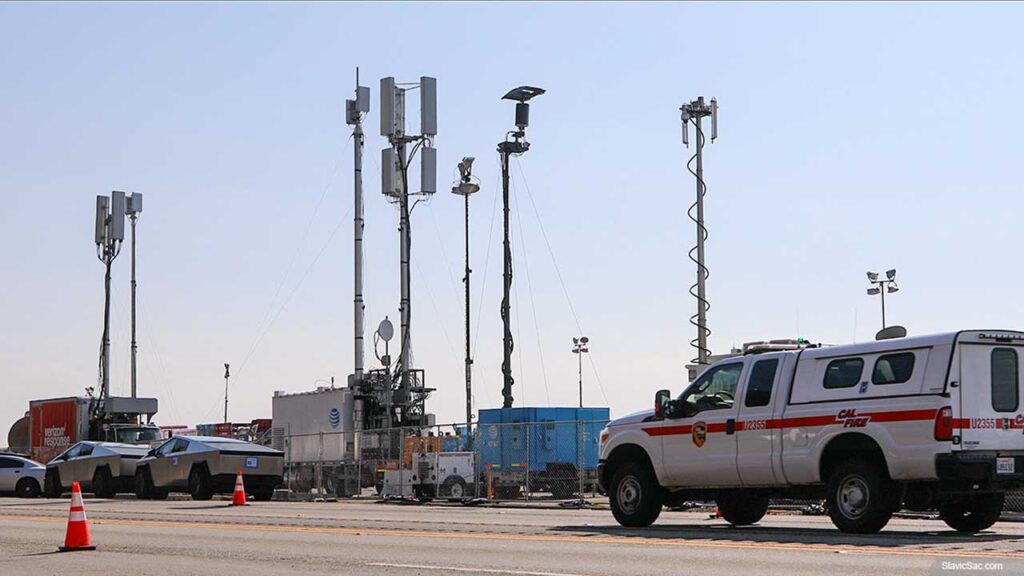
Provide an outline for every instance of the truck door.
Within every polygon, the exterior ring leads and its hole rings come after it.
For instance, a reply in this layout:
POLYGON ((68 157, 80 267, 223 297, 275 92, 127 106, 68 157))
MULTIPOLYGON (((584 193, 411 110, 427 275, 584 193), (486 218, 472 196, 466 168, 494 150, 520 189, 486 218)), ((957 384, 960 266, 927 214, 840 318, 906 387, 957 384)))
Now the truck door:
POLYGON ((746 383, 736 401, 739 406, 739 413, 735 438, 737 445, 737 468, 743 486, 771 485, 780 483, 780 479, 776 477, 774 466, 774 457, 780 445, 780 429, 770 424, 779 416, 774 413, 778 404, 776 400, 783 359, 782 355, 762 356, 754 357, 746 379, 746 383))
MULTIPOLYGON (((1024 343, 1019 340, 980 342, 964 341, 960 347, 959 414, 954 413, 960 437, 958 444, 954 438, 954 449, 988 451, 1024 450, 1024 417, 1022 413, 1021 399, 1024 382, 1022 367, 1024 363, 1024 343)), ((1013 459, 1007 459, 1004 465, 1013 466, 1013 459)), ((984 340, 987 335, 981 334, 978 340, 984 340)), ((1022 472, 1019 470, 1004 470, 1008 472, 1022 472)))
POLYGON ((662 437, 664 471, 667 485, 677 487, 737 486, 741 483, 737 468, 735 431, 737 408, 735 400, 739 383, 744 372, 745 360, 739 359, 708 369, 673 402, 672 412, 658 432, 662 437))

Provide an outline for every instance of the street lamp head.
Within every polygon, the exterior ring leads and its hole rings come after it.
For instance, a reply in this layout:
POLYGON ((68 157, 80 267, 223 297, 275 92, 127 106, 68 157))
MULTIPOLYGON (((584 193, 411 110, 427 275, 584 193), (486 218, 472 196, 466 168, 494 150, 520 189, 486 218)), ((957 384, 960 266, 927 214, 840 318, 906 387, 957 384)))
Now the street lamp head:
POLYGON ((880 294, 881 290, 877 287, 867 288, 867 294, 870 295, 876 295, 880 294))
POLYGON ((874 282, 878 280, 878 273, 872 272, 867 272, 867 276, 870 282, 874 282))
POLYGON ((891 269, 886 272, 886 274, 888 279, 890 280, 894 280, 896 275, 896 271, 895 269, 891 269))

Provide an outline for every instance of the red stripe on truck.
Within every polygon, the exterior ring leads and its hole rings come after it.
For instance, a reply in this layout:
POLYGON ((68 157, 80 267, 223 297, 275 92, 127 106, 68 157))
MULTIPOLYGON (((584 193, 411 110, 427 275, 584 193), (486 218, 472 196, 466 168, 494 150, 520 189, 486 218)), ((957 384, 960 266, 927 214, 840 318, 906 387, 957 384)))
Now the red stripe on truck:
MULTIPOLYGON (((845 418, 839 418, 837 413, 828 415, 808 416, 774 419, 756 419, 736 421, 735 426, 735 431, 795 428, 825 426, 844 422, 845 418)), ((937 413, 937 409, 918 409, 913 410, 855 413, 856 417, 869 419, 874 422, 896 422, 934 420, 937 413)), ((643 428, 649 436, 663 436, 692 434, 692 424, 643 428)), ((726 421, 706 423, 706 433, 720 433, 726 431, 726 421)), ((963 419, 955 421, 959 428, 962 421, 969 425, 969 421, 963 419)))

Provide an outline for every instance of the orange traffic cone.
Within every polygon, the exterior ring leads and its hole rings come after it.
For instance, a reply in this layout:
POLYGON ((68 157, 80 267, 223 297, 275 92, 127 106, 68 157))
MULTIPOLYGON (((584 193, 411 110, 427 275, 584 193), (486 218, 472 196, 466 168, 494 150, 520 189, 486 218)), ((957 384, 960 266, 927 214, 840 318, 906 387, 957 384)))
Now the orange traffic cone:
POLYGON ((59 551, 95 550, 96 546, 91 545, 91 538, 87 520, 80 486, 78 482, 74 482, 72 486, 72 496, 64 546, 59 547, 59 551))
POLYGON ((233 506, 243 506, 247 504, 243 481, 242 471, 238 469, 233 497, 231 504, 233 506))

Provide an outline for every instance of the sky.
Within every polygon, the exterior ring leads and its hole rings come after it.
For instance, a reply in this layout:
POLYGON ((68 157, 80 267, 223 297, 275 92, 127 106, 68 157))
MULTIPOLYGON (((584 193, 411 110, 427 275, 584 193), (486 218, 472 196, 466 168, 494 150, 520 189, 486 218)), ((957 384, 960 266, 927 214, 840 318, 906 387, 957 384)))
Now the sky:
MULTIPOLYGON (((704 150, 711 345, 716 354, 748 341, 797 337, 833 344, 869 340, 881 326, 879 299, 867 296, 865 272, 896 268, 901 291, 887 298, 887 319, 917 335, 963 328, 1024 328, 1024 271, 1020 264, 1022 89, 1022 5, 1005 3, 694 3, 569 3, 102 3, 0 3, 0 245, 4 246, 0 346, 0 430, 22 416, 30 399, 77 395, 96 383, 103 308, 103 269, 93 245, 94 196, 120 190, 142 193, 146 201, 138 226, 139 395, 159 397, 158 424, 186 426, 222 420, 224 362, 232 363, 229 420, 270 417, 273 391, 304 392, 333 380, 341 386, 353 369, 352 142, 343 103, 354 94, 356 66, 372 94, 365 149, 367 366, 375 366, 371 331, 386 315, 397 324, 399 292, 397 211, 380 193, 379 78, 438 78, 438 193, 412 211, 412 339, 415 361, 436 391, 427 406, 440 423, 460 420, 464 412, 462 258, 464 205, 449 191, 459 158, 473 155, 482 190, 471 198, 472 307, 475 409, 501 405, 501 259, 500 172, 495 146, 513 126, 514 106, 499 97, 524 83, 548 90, 531 104, 530 152, 512 162, 514 394, 518 406, 576 405, 578 397, 574 335, 591 338, 583 368, 584 402, 621 415, 649 406, 656 389, 684 387, 696 302, 686 293, 697 272, 686 256, 697 233, 685 214, 696 194, 680 132, 679 105, 701 96, 720 102, 720 138, 704 150)), ((113 394, 129 393, 130 261, 126 249, 113 264, 111 386, 113 394)))

